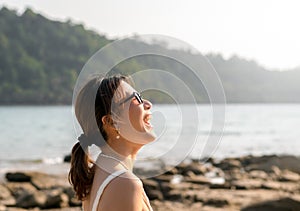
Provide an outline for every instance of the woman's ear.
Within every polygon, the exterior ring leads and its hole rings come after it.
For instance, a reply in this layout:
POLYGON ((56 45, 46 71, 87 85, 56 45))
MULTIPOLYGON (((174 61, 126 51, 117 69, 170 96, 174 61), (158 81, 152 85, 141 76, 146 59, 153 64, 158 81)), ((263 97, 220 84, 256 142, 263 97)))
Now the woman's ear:
POLYGON ((113 123, 113 121, 110 115, 107 115, 103 116, 101 120, 102 120, 102 124, 105 125, 112 125, 113 123))

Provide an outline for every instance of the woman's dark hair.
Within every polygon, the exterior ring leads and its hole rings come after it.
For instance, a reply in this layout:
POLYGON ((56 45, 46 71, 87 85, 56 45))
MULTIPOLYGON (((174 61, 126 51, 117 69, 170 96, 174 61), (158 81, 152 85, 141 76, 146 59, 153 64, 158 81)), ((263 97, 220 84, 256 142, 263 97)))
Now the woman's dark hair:
MULTIPOLYGON (((75 115, 83 131, 85 137, 89 138, 94 136, 94 134, 99 134, 99 129, 105 141, 108 138, 103 126, 102 119, 103 116, 111 114, 111 104, 114 94, 122 80, 128 82, 128 77, 119 75, 103 78, 95 77, 86 84, 80 91, 76 99, 75 106, 75 115)), ((80 139, 80 144, 78 141, 74 146, 71 155, 71 166, 68 178, 74 189, 79 200, 84 200, 89 195, 93 182, 95 170, 94 164, 87 154, 88 143, 82 143, 85 141, 80 139)), ((96 143, 94 144, 98 145, 100 144, 96 143)))

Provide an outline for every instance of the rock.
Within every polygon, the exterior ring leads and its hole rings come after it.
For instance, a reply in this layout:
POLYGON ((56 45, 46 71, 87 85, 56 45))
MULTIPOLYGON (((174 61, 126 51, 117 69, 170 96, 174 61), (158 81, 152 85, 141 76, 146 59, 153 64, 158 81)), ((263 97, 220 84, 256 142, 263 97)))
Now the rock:
POLYGON ((44 204, 40 205, 40 207, 45 208, 54 208, 67 207, 69 203, 69 199, 67 194, 63 193, 61 189, 54 189, 56 190, 51 190, 43 191, 45 194, 47 199, 46 200, 44 204))
POLYGON ((156 200, 154 199, 163 200, 164 198, 164 197, 161 191, 159 190, 148 190, 146 193, 150 201, 151 200, 156 200))
POLYGON ((263 171, 259 170, 254 170, 249 172, 249 176, 253 179, 260 179, 267 180, 269 178, 268 174, 263 171))
POLYGON ((153 180, 148 179, 144 179, 146 180, 143 180, 144 189, 149 199, 150 200, 154 200, 156 199, 163 200, 163 195, 161 191, 160 192, 160 187, 158 182, 153 180))
POLYGON ((82 202, 81 201, 77 199, 75 192, 72 187, 64 187, 63 191, 68 197, 70 207, 71 206, 81 206, 82 204, 82 202))
POLYGON ((71 154, 64 156, 64 162, 66 162, 70 163, 71 161, 71 154))
POLYGON ((272 156, 252 157, 244 158, 243 162, 248 164, 250 165, 246 165, 245 169, 248 171, 255 170, 261 170, 267 172, 272 172, 273 170, 273 166, 277 166, 279 169, 284 170, 289 170, 297 173, 300 174, 300 159, 294 156, 282 156, 270 155, 272 156))
POLYGON ((164 199, 167 194, 168 196, 168 194, 172 189, 172 185, 168 182, 163 182, 159 185, 161 186, 161 192, 163 193, 164 199))
POLYGON ((50 175, 38 172, 31 172, 27 174, 31 176, 31 181, 32 185, 36 187, 38 190, 53 189, 59 188, 62 187, 68 187, 69 185, 69 184, 66 177, 60 178, 62 177, 51 175, 50 175))
POLYGON ((217 198, 210 198, 208 199, 204 201, 203 200, 203 205, 206 205, 218 207, 223 207, 229 205, 229 201, 228 203, 227 199, 217 198))
POLYGON ((235 168, 240 169, 242 166, 240 161, 234 158, 229 158, 222 160, 220 163, 216 164, 216 166, 224 171, 228 171, 233 169, 235 168))
POLYGON ((187 178, 184 179, 186 180, 184 181, 193 183, 198 184, 210 184, 210 180, 207 178, 203 176, 199 176, 201 175, 197 176, 196 176, 192 178, 187 177, 187 178))
POLYGON ((24 193, 17 198, 16 206, 19 207, 24 208, 39 207, 43 207, 47 200, 46 194, 40 191, 37 191, 33 193, 27 193, 29 192, 24 193))
POLYGON ((300 210, 300 202, 290 198, 283 198, 283 199, 268 201, 263 202, 258 204, 248 206, 240 210, 243 211, 286 211, 296 211, 300 210))
POLYGON ((30 178, 31 180, 30 176, 22 172, 15 172, 13 173, 6 173, 6 175, 5 176, 8 181, 13 182, 30 182, 30 178))
POLYGON ((172 180, 173 176, 174 175, 158 175, 160 176, 156 176, 155 179, 156 180, 160 182, 170 182, 172 180))
POLYGON ((178 169, 175 167, 169 168, 171 167, 167 167, 168 170, 163 174, 168 175, 172 175, 179 174, 178 169))
POLYGON ((233 186, 237 189, 256 189, 261 188, 263 182, 259 180, 247 179, 249 180, 241 180, 233 181, 231 182, 231 186, 233 186))
POLYGON ((31 183, 25 182, 10 182, 6 184, 6 186, 16 199, 25 194, 27 194, 26 195, 35 193, 37 190, 31 183))
POLYGON ((274 173, 275 176, 280 177, 281 175, 281 170, 276 166, 271 166, 271 173, 274 173))
POLYGON ((291 171, 287 170, 284 170, 281 175, 279 179, 279 181, 287 181, 298 182, 300 179, 300 175, 291 171))
POLYGON ((279 182, 273 181, 267 181, 263 183, 262 182, 262 187, 263 189, 267 189, 280 190, 281 188, 281 184, 279 182))
POLYGON ((184 175, 188 175, 185 173, 189 172, 193 172, 196 175, 204 175, 208 170, 208 165, 202 164, 198 162, 194 161, 192 162, 187 166, 185 168, 182 173, 184 175))
POLYGON ((16 202, 16 201, 12 195, 11 194, 11 193, 8 188, 7 189, 4 185, 0 184, 0 205, 10 206, 14 206, 16 202))
POLYGON ((164 194, 164 198, 167 200, 174 201, 181 201, 182 199, 182 192, 178 190, 173 190, 169 191, 165 196, 164 194))
POLYGON ((155 190, 160 189, 159 184, 157 181, 150 179, 144 179, 142 180, 145 191, 146 189, 148 190, 150 189, 155 190))
POLYGON ((6 206, 0 204, 0 211, 6 211, 7 210, 6 206))

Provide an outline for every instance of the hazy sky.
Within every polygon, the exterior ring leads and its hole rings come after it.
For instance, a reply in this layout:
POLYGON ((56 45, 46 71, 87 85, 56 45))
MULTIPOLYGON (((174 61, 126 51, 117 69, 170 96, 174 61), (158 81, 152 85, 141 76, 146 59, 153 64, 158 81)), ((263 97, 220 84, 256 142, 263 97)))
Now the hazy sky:
POLYGON ((88 28, 113 38, 138 34, 161 34, 171 36, 189 43, 203 53, 213 52, 222 54, 227 58, 234 54, 250 59, 254 59, 260 64, 269 68, 292 68, 300 65, 300 1, 296 0, 184 0, 179 1, 175 0, 109 0, 105 1, 97 0, 87 0, 83 1, 69 0, 0 0, 0 6, 5 5, 10 8, 14 8, 21 12, 28 6, 34 10, 52 19, 64 20, 68 19, 82 23, 88 28))

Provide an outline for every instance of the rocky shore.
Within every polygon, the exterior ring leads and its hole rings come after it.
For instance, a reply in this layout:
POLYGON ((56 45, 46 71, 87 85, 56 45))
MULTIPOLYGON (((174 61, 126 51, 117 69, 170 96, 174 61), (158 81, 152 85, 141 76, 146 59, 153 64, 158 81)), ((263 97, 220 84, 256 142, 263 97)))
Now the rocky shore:
MULTIPOLYGON (((281 156, 271 155, 259 157, 249 156, 237 158, 229 158, 219 161, 211 159, 204 163, 195 160, 183 162, 178 166, 161 175, 154 178, 142 180, 154 210, 160 211, 199 210, 232 210, 253 211, 300 210, 300 158, 292 156, 281 156)), ((74 193, 67 180, 66 175, 59 176, 55 175, 50 175, 39 172, 8 172, 6 175, 6 181, 0 185, 0 211, 45 210, 80 210, 81 203, 75 198, 74 193)))

